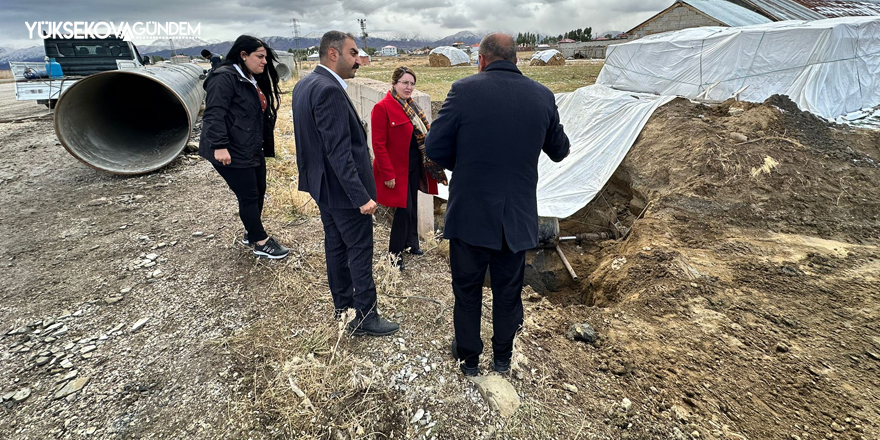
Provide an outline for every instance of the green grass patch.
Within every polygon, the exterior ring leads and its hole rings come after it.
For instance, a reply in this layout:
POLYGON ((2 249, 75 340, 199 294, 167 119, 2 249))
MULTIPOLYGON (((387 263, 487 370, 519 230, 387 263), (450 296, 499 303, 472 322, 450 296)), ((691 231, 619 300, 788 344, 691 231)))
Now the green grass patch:
MULTIPOLYGON (((370 66, 361 67, 356 76, 390 82, 392 72, 399 65, 405 64, 416 72, 417 78, 417 89, 430 95, 432 101, 444 101, 453 81, 477 73, 477 66, 453 67, 426 67, 427 59, 414 59, 409 63, 375 63, 370 66)), ((543 84, 555 93, 571 92, 581 87, 593 84, 603 64, 571 63, 564 66, 535 66, 519 65, 520 70, 527 76, 543 84)))

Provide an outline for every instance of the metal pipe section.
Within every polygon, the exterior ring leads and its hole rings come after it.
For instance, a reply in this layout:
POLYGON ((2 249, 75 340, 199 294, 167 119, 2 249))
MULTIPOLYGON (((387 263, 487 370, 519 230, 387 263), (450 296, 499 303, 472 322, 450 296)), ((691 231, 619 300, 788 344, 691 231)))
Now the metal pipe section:
POLYGON ((178 64, 139 69, 109 71, 91 75, 76 82, 62 94, 55 106, 55 131, 60 142, 73 156, 91 167, 116 174, 133 175, 148 173, 167 165, 181 153, 188 141, 205 95, 199 76, 204 72, 194 64, 178 64))

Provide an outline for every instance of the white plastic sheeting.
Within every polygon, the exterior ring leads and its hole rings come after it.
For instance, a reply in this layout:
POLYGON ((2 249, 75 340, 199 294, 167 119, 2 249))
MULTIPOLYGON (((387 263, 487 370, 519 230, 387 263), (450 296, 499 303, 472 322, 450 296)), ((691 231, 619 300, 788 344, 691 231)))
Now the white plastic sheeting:
POLYGON ((555 49, 546 50, 537 52, 532 55, 531 60, 539 59, 545 63, 549 62, 556 54, 561 54, 561 52, 555 49))
MULTIPOLYGON (((581 88, 571 93, 556 94, 556 100, 560 115, 560 120, 571 143, 571 154, 559 163, 552 162, 544 153, 540 156, 538 165, 539 179, 537 187, 538 215, 563 218, 570 216, 589 203, 599 192, 618 167, 633 144, 647 121, 656 109, 675 98, 671 96, 658 96, 618 91, 599 85, 594 85, 581 88)), ((440 185, 438 197, 448 199, 448 188, 440 185)), ((453 174, 447 171, 449 177, 454 178, 453 174)))
POLYGON ((430 53, 434 53, 442 55, 448 58, 452 66, 463 64, 470 64, 470 60, 467 54, 461 50, 450 46, 441 46, 433 49, 430 53))
POLYGON ((618 167, 655 110, 672 100, 674 96, 658 96, 617 91, 600 85, 582 87, 571 93, 557 94, 556 100, 560 115, 560 120, 571 143, 571 154, 559 163, 552 162, 546 155, 542 154, 538 163, 539 178, 537 189, 538 215, 563 218, 570 216, 586 205, 596 196, 618 167))
POLYGON ((787 95, 802 109, 830 119, 880 104, 880 17, 846 17, 813 21, 788 21, 734 28, 702 27, 649 36, 632 42, 609 47, 605 63, 596 83, 622 90, 723 101, 745 87, 739 96, 741 100, 760 102, 775 94, 787 95))

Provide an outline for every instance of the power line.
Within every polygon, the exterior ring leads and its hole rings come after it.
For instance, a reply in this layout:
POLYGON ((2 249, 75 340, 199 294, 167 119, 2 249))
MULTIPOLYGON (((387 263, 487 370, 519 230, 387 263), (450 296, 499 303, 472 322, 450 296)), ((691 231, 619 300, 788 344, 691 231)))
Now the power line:
POLYGON ((298 57, 300 32, 298 21, 295 17, 290 20, 294 41, 294 64, 298 75, 300 69, 298 57))
POLYGON ((367 40, 368 34, 366 30, 366 19, 364 18, 360 18, 362 19, 358 19, 362 32, 363 50, 366 50, 367 44, 367 40))

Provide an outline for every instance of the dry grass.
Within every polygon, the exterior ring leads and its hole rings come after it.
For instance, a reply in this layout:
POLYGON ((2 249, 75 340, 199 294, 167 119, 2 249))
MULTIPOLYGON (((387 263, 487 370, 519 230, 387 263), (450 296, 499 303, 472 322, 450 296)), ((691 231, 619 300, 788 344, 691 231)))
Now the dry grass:
POLYGON ((13 77, 12 71, 10 70, 0 70, 0 79, 12 79, 13 77))
POLYGON ((318 215, 317 205, 308 194, 297 190, 297 173, 293 124, 290 115, 291 103, 290 99, 295 80, 281 83, 282 95, 276 127, 275 145, 276 159, 268 162, 266 215, 270 217, 277 217, 284 218, 289 222, 298 220, 308 216, 318 215))

